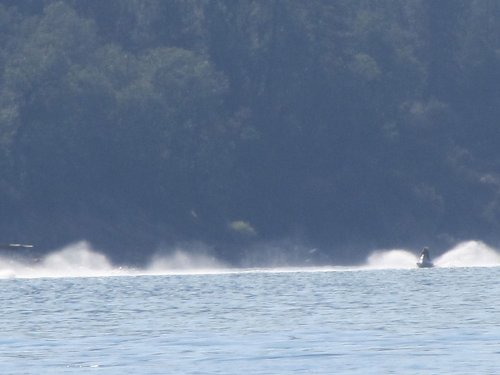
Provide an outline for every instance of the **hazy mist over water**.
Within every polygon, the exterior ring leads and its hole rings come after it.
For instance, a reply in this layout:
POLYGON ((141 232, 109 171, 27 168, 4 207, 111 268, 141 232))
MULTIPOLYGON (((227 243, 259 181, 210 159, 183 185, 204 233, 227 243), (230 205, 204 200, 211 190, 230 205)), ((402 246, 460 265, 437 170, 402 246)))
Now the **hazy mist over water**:
MULTIPOLYGON (((116 266, 104 255, 92 247, 89 243, 83 241, 54 251, 43 257, 34 261, 11 256, 0 256, 0 278, 36 278, 59 277, 89 277, 155 275, 198 274, 236 273, 240 272, 339 271, 381 269, 408 269, 415 268, 419 252, 402 249, 378 250, 371 253, 363 264, 348 266, 341 266, 334 264, 326 264, 319 266, 287 266, 286 259, 280 258, 278 263, 271 259, 268 266, 235 268, 203 252, 198 253, 178 248, 166 254, 159 253, 152 258, 147 266, 141 267, 116 266)), ((500 251, 491 247, 480 241, 469 241, 461 243, 439 255, 432 258, 436 267, 493 267, 500 266, 500 251)))

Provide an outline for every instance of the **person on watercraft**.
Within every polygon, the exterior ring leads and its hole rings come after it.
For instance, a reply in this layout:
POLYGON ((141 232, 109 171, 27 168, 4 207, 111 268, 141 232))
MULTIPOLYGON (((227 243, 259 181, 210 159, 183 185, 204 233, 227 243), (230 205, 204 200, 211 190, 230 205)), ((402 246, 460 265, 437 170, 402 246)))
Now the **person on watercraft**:
POLYGON ((421 252, 420 257, 420 262, 425 263, 429 263, 431 262, 429 253, 429 249, 426 247, 424 247, 421 252))

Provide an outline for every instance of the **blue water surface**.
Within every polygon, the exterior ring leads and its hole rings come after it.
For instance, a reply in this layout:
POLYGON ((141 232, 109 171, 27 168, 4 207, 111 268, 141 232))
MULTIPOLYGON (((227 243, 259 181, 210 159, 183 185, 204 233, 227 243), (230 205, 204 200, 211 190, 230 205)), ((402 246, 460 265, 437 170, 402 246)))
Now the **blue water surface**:
POLYGON ((500 267, 484 268, 438 268, 434 269, 285 272, 246 272, 204 275, 134 276, 83 278, 1 279, 0 350, 0 374, 72 374, 76 373, 131 374, 494 374, 500 373, 500 288, 497 281, 500 275, 500 267))

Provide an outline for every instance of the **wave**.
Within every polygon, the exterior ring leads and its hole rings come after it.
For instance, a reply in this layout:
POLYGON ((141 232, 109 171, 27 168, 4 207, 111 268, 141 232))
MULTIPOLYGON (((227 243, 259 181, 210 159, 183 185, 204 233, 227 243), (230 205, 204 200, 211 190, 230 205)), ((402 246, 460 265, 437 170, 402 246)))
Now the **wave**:
POLYGON ((215 273, 227 267, 223 263, 203 254, 191 255, 179 249, 168 255, 156 255, 147 267, 141 268, 114 266, 105 255, 93 249, 88 242, 82 241, 51 253, 40 259, 34 261, 4 256, 0 258, 0 278, 48 278, 81 277, 128 276, 195 273, 215 273))
MULTIPOLYGON (((460 243, 451 249, 445 252, 441 255, 433 258, 433 261, 436 267, 493 267, 500 266, 500 252, 481 241, 471 241, 473 240, 460 243)), ((374 269, 409 268, 414 268, 418 258, 418 252, 414 252, 407 250, 398 249, 390 250, 377 251, 368 256, 366 264, 361 268, 374 269)))
MULTIPOLYGON (((140 268, 114 266, 106 256, 93 249, 89 243, 82 241, 51 253, 36 261, 4 256, 0 257, 0 279, 11 278, 52 278, 75 277, 98 277, 121 276, 198 274, 244 273, 277 272, 321 272, 389 269, 414 269, 417 261, 417 252, 404 249, 378 250, 369 255, 365 263, 359 266, 353 266, 349 267, 332 265, 315 267, 285 267, 233 268, 209 255, 202 253, 192 254, 181 249, 175 249, 167 255, 155 255, 147 266, 140 268)), ((500 252, 480 241, 467 241, 459 244, 433 259, 436 267, 491 267, 500 266, 500 252)))
POLYGON ((498 250, 491 247, 480 241, 468 241, 462 243, 435 259, 435 265, 442 267, 485 267, 500 266, 500 253, 498 250))

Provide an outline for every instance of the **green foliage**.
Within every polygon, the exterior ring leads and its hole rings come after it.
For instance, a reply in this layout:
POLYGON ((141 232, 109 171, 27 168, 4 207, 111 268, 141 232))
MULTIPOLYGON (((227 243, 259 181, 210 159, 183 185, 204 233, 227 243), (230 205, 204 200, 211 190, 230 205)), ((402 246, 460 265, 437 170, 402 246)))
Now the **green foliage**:
MULTIPOLYGON (((19 221, 55 213, 65 221, 76 221, 72 215, 124 227, 128 217, 141 217, 139 232, 161 227, 165 236, 234 240, 234 230, 270 238, 300 232, 313 241, 389 245, 432 239, 486 236, 499 223, 498 124, 500 95, 495 85, 500 74, 500 7, 495 1, 413 0, 347 1, 217 0, 205 1, 71 0, 1 1, 0 10, 0 205, 20 213, 19 221), (243 216, 248 222, 230 221, 243 216)), ((74 228, 74 237, 83 236, 74 228)))

